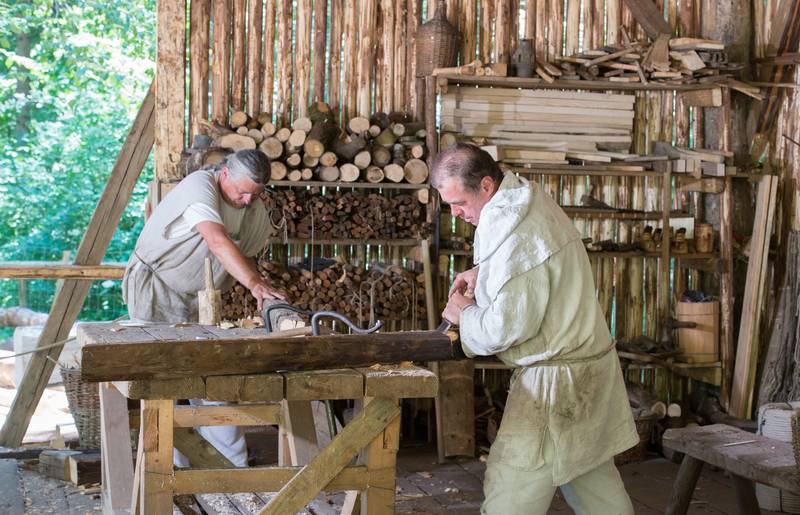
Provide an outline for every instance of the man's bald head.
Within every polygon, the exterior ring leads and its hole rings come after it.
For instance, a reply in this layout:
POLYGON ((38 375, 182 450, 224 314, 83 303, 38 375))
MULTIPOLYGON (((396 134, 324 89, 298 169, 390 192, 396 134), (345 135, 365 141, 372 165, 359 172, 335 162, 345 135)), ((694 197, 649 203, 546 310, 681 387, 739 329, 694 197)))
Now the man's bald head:
POLYGON ((431 172, 430 182, 433 187, 439 189, 445 179, 458 178, 466 190, 476 192, 480 191, 481 181, 486 177, 490 177, 497 188, 502 180, 503 174, 496 162, 487 152, 474 145, 462 143, 457 143, 441 151, 434 161, 431 172))

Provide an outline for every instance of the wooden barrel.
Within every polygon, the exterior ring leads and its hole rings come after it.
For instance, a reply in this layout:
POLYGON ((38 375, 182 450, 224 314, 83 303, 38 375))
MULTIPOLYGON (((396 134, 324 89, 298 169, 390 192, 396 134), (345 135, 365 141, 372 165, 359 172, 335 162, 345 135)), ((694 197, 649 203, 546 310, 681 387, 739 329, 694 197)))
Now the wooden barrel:
POLYGON ((684 328, 678 329, 678 345, 681 353, 679 357, 687 363, 700 363, 715 362, 719 360, 719 327, 720 307, 719 300, 710 302, 678 302, 676 306, 676 316, 679 321, 694 322, 698 325, 694 328, 684 328))

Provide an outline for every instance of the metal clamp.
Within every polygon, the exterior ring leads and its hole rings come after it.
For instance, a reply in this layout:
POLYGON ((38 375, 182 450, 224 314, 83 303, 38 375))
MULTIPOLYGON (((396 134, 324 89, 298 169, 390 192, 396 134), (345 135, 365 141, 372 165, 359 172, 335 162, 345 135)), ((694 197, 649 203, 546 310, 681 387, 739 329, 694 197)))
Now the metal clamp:
POLYGON ((335 311, 323 311, 313 312, 297 308, 289 304, 283 303, 271 305, 263 310, 263 316, 266 330, 271 333, 273 331, 270 314, 274 310, 278 309, 291 311, 311 318, 312 335, 319 336, 319 320, 326 318, 332 318, 345 324, 352 331, 357 334, 369 334, 374 333, 383 327, 382 321, 377 321, 375 325, 366 329, 362 329, 347 317, 335 311))

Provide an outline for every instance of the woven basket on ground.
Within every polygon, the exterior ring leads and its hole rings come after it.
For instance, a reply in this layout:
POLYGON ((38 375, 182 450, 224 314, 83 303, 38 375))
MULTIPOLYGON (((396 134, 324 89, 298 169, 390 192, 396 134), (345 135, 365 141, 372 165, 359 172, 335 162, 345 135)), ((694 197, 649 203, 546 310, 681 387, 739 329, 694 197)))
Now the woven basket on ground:
POLYGON ((61 366, 60 370, 64 383, 65 392, 68 400, 70 411, 75 421, 79 437, 80 447, 86 449, 100 449, 100 405, 98 383, 85 382, 81 378, 80 368, 61 366))
POLYGON ((646 455, 647 449, 657 417, 657 415, 650 414, 634 418, 637 432, 639 436, 639 443, 627 450, 619 454, 614 457, 615 465, 620 466, 629 463, 633 463, 642 461, 646 455))
POLYGON ((416 72, 418 77, 430 76, 435 68, 450 67, 455 66, 460 42, 459 32, 447 20, 444 1, 438 3, 434 17, 419 27, 416 37, 416 45, 417 65, 416 72))

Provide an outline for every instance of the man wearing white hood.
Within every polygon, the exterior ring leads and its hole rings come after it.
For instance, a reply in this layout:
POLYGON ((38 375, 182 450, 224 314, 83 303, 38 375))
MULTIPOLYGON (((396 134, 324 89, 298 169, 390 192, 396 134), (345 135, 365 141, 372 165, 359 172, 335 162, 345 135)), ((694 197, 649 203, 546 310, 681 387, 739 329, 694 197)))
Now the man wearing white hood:
POLYGON ((579 233, 559 206, 536 185, 509 172, 503 174, 488 153, 472 145, 458 144, 441 151, 432 168, 431 182, 455 215, 476 226, 474 268, 456 276, 443 317, 460 326, 461 345, 468 356, 494 355, 515 368, 501 425, 490 453, 485 477, 483 514, 546 514, 557 487, 577 514, 633 514, 632 506, 612 457, 637 444, 638 440, 615 347, 596 296, 590 264, 579 233))

